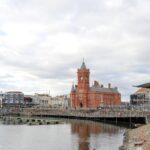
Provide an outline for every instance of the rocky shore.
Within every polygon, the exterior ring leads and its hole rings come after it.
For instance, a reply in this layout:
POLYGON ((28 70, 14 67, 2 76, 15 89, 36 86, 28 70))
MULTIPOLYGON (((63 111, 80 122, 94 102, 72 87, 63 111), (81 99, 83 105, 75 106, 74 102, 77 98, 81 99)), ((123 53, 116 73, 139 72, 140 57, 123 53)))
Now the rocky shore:
POLYGON ((150 150, 150 124, 146 125, 144 125, 138 128, 134 129, 130 129, 125 132, 124 137, 123 145, 118 149, 121 150, 150 150))

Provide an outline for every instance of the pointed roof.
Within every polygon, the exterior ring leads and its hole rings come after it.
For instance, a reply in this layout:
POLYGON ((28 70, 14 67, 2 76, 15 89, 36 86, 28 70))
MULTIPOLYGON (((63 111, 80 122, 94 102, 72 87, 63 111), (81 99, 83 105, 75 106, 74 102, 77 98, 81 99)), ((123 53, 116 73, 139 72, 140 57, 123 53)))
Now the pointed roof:
POLYGON ((84 58, 80 69, 86 69, 86 64, 85 66, 84 58))
POLYGON ((75 91, 75 87, 73 83, 71 90, 71 92, 74 92, 75 91))

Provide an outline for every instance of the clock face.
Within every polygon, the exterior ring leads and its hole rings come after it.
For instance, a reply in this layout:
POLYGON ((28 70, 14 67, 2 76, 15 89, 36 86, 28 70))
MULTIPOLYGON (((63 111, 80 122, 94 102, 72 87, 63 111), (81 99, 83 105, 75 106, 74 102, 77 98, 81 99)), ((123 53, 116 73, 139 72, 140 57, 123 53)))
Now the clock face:
POLYGON ((79 78, 82 80, 83 80, 83 77, 79 78))

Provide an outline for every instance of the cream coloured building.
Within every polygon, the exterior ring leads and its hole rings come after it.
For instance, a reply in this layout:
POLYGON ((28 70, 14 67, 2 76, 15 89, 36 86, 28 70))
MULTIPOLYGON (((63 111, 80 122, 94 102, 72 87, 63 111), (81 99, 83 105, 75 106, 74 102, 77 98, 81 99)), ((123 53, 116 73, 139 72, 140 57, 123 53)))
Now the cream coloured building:
POLYGON ((42 107, 50 107, 51 105, 51 101, 52 97, 48 94, 41 94, 35 93, 35 94, 33 97, 32 95, 33 103, 42 107))
POLYGON ((69 107, 70 95, 61 95, 53 97, 52 96, 51 102, 51 106, 57 108, 68 108, 69 107))

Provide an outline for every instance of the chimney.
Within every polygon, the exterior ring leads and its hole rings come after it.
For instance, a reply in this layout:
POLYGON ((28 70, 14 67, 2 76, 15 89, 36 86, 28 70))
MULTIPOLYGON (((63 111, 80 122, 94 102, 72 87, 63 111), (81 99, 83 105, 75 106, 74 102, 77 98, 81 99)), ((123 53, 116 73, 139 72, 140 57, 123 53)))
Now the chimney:
POLYGON ((94 81, 94 85, 95 87, 99 86, 99 85, 98 81, 94 81))
POLYGON ((111 84, 109 82, 108 87, 109 88, 111 88, 111 84))

